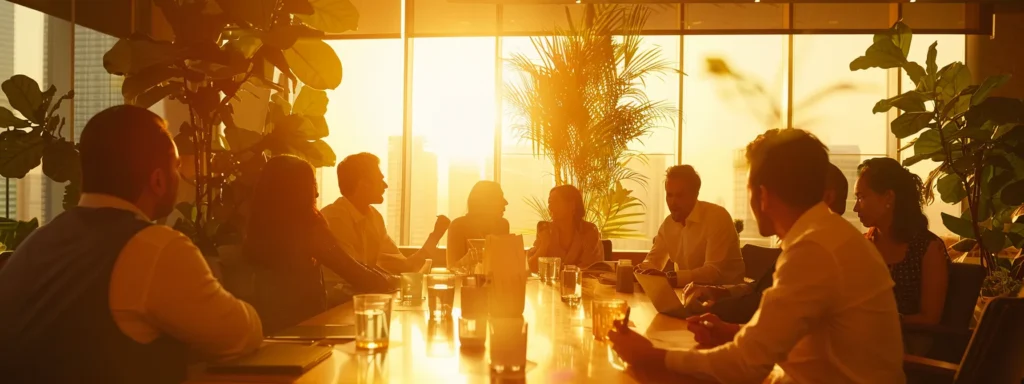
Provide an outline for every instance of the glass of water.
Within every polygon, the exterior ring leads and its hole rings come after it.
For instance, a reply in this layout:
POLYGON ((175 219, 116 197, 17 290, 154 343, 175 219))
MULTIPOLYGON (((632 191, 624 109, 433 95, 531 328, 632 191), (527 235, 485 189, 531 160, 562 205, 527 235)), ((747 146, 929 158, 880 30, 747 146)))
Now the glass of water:
POLYGON ((422 291, 423 283, 423 274, 416 272, 401 273, 401 291, 402 305, 413 306, 421 305, 423 297, 422 291))
POLYGON ((355 315, 356 335, 356 348, 369 350, 386 349, 389 344, 389 334, 391 314, 392 296, 388 294, 366 294, 353 296, 353 302, 355 315))
POLYGON ((564 267, 561 273, 561 300, 572 306, 578 305, 580 303, 581 295, 581 290, 582 276, 580 268, 575 265, 569 265, 564 267))
POLYGON ((561 268, 561 259, 556 257, 538 257, 538 274, 542 282, 552 284, 557 280, 557 276, 561 268))
POLYGON ((489 355, 490 359, 490 369, 493 376, 508 378, 524 377, 527 364, 526 354, 527 350, 527 336, 528 324, 521 318, 492 318, 489 323, 490 335, 489 355))
POLYGON ((456 276, 452 274, 441 273, 439 274, 430 274, 426 276, 426 280, 429 311, 433 317, 438 318, 450 316, 454 302, 456 276))

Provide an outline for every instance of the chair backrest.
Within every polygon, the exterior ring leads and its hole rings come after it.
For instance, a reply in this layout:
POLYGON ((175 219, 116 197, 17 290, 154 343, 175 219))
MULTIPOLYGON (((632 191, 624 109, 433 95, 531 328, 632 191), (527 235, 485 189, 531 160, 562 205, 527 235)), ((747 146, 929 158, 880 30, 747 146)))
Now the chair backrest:
POLYGON ((2 269, 4 265, 5 265, 7 261, 14 252, 12 251, 2 251, 4 252, 0 252, 0 269, 2 269))
POLYGON ((949 270, 949 280, 941 325, 957 329, 967 329, 970 325, 978 299, 983 281, 986 276, 986 269, 980 265, 963 263, 951 263, 949 270))
POLYGON ((764 277, 774 266, 778 258, 781 253, 781 249, 777 248, 768 248, 747 244, 740 248, 745 266, 745 276, 756 281, 764 277))
POLYGON ((1024 329, 1024 298, 997 297, 991 300, 986 307, 972 337, 955 378, 954 383, 959 384, 1003 383, 1020 383, 1024 377, 1024 329))
POLYGON ((612 242, 610 239, 602 239, 601 241, 603 249, 604 255, 604 261, 609 261, 614 260, 612 256, 613 251, 612 242))

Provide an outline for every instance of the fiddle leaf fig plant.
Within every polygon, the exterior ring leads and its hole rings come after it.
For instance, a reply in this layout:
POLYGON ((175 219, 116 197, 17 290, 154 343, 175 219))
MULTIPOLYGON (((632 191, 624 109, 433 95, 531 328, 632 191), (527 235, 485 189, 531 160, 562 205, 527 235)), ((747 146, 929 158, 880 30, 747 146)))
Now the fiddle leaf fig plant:
POLYGON ((186 177, 195 189, 195 202, 179 204, 178 211, 184 216, 176 224, 177 228, 187 234, 208 257, 217 256, 217 247, 239 243, 247 211, 246 202, 268 156, 290 154, 305 158, 317 167, 332 166, 336 160, 335 152, 322 140, 330 133, 325 116, 328 100, 325 90, 335 88, 342 82, 342 64, 334 50, 323 40, 325 32, 339 33, 357 29, 360 14, 349 0, 154 0, 173 30, 173 41, 161 41, 139 35, 120 40, 104 55, 104 66, 110 73, 125 76, 122 92, 126 102, 146 107, 166 98, 182 102, 188 107, 189 119, 180 126, 175 141, 184 160, 195 170, 194 176, 186 177), (256 125, 238 115, 255 110, 267 110, 265 122, 256 125))
POLYGON ((1024 247, 1024 218, 1014 218, 1013 214, 1024 202, 1024 101, 1014 98, 993 96, 993 92, 1009 80, 1009 74, 986 78, 979 84, 973 83, 970 69, 962 63, 954 62, 940 68, 936 62, 937 42, 930 45, 924 66, 907 58, 913 36, 911 28, 899 21, 890 30, 874 36, 874 41, 865 54, 850 63, 850 70, 902 68, 916 87, 900 95, 879 101, 872 111, 879 114, 896 107, 901 113, 891 124, 891 132, 906 143, 901 150, 913 152, 902 161, 905 167, 927 160, 936 164, 926 180, 927 191, 937 190, 942 201, 952 204, 964 203, 963 213, 958 216, 943 213, 942 220, 947 229, 964 239, 953 248, 963 251, 977 250, 990 275, 1004 270, 996 258, 996 253, 1011 246, 1024 247))

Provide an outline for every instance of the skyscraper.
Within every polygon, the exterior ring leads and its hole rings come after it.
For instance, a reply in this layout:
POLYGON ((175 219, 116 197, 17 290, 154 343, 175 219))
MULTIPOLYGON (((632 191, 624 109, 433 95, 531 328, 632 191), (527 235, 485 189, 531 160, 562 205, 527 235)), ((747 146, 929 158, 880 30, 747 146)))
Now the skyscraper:
MULTIPOLYGON (((412 140, 412 148, 410 153, 412 157, 412 176, 415 190, 410 189, 410 240, 413 245, 419 245, 430 233, 433 229, 434 219, 438 212, 437 192, 438 188, 437 167, 437 155, 424 150, 424 137, 414 136, 412 140)), ((389 136, 388 141, 388 158, 387 181, 389 185, 386 218, 389 235, 394 239, 399 239, 401 226, 401 203, 403 187, 402 168, 402 136, 389 136)))

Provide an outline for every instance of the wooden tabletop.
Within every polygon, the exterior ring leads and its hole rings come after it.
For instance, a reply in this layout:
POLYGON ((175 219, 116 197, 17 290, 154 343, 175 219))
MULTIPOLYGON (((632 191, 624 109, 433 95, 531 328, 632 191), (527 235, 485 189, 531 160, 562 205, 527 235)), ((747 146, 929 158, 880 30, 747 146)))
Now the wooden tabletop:
MULTIPOLYGON (((490 381, 487 352, 461 352, 458 338, 458 308, 453 321, 432 321, 424 308, 393 307, 390 346, 386 352, 374 354, 354 350, 354 343, 336 345, 331 357, 300 377, 240 376, 216 375, 201 373, 193 374, 189 383, 245 383, 260 382, 295 383, 485 383, 490 381)), ((592 335, 590 309, 591 299, 586 294, 581 305, 572 307, 560 301, 558 289, 532 279, 527 285, 524 317, 528 324, 527 367, 526 381, 534 383, 580 383, 591 382, 616 383, 661 382, 694 383, 698 381, 664 372, 637 372, 623 366, 606 342, 596 341, 592 335)), ((601 286, 597 291, 599 297, 615 297, 625 299, 631 308, 630 321, 634 329, 654 340, 656 345, 668 348, 691 348, 695 346, 692 335, 686 329, 684 321, 658 314, 648 298, 641 292, 630 294, 615 293, 611 287, 601 286)), ((331 309, 304 322, 308 325, 351 324, 354 318, 351 302, 331 309)))

